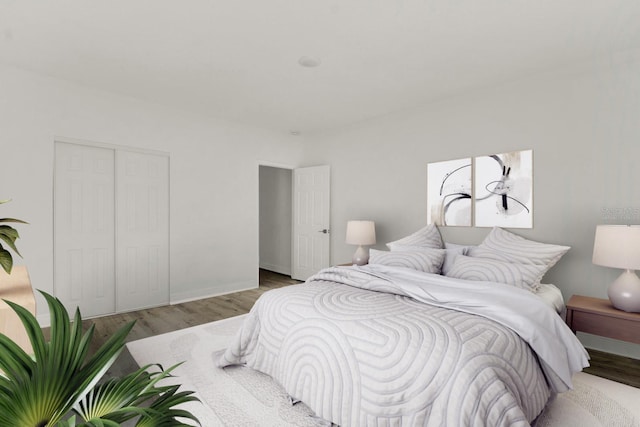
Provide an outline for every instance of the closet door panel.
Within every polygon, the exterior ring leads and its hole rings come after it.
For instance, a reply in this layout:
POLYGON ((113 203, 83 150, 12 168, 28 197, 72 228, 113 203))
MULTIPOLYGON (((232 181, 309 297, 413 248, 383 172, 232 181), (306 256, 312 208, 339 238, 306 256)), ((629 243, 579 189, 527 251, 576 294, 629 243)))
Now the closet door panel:
POLYGON ((165 156, 137 152, 117 151, 116 156, 116 225, 116 255, 117 275, 116 279, 117 311, 125 311, 168 304, 169 300, 169 159, 165 156))
POLYGON ((55 146, 54 215, 54 293, 63 302, 70 313, 74 312, 76 307, 80 307, 84 318, 114 313, 115 309, 115 296, 114 292, 115 276, 114 265, 115 261, 114 190, 114 151, 109 149, 57 142, 55 146))

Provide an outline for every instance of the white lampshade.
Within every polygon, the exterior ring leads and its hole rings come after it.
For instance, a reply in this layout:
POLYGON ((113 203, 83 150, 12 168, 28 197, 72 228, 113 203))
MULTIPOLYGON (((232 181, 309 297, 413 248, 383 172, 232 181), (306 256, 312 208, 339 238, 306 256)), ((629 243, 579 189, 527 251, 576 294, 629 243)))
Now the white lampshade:
POLYGON ((592 263, 604 266, 625 269, 636 270, 640 270, 640 225, 598 225, 596 229, 592 263))
POLYGON ((369 257, 369 252, 368 248, 364 248, 363 245, 372 245, 376 243, 375 228, 375 224, 373 221, 363 220, 355 220, 347 222, 346 243, 349 244, 358 245, 358 247, 352 258, 353 265, 363 265, 368 263, 369 257))
POLYGON ((374 221, 362 220, 353 220, 347 222, 346 242, 347 244, 360 245, 372 245, 376 243, 375 226, 374 221))
POLYGON ((640 280, 634 270, 640 269, 640 226, 616 225, 598 225, 596 229, 593 256, 592 260, 594 264, 623 269, 625 270, 608 288, 608 297, 615 308, 629 312, 640 312, 640 280))

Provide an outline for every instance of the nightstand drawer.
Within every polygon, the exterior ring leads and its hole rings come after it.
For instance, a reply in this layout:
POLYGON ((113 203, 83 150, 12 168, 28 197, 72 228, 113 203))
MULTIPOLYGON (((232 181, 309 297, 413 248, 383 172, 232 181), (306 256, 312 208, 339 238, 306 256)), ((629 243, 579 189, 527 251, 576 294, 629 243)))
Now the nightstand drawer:
POLYGON ((640 323, 636 321, 625 319, 605 316, 593 313, 577 311, 573 311, 572 319, 570 327, 575 331, 579 331, 592 334, 611 338, 640 344, 640 323))
POLYGON ((567 325, 575 332, 583 332, 606 337, 640 344, 640 313, 630 313, 619 310, 613 307, 609 300, 577 295, 573 295, 567 304, 567 325))

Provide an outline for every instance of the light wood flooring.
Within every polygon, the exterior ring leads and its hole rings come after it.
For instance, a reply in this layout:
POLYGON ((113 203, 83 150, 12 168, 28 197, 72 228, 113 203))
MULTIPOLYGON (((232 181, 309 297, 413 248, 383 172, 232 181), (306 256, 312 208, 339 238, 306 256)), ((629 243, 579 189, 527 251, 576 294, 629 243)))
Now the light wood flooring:
MULTIPOLYGON (((123 326, 132 321, 136 322, 127 338, 127 342, 194 326, 243 314, 248 313, 260 295, 269 290, 294 284, 302 283, 287 276, 260 269, 259 280, 259 287, 255 289, 173 305, 166 306, 84 320, 83 324, 84 330, 88 329, 91 324, 95 324, 95 328, 91 351, 95 351, 107 341, 110 336, 123 326)), ((137 365, 126 348, 105 376, 123 376, 138 369, 137 365)), ((43 330, 46 339, 49 339, 49 327, 43 330)))
MULTIPOLYGON (((131 341, 247 313, 261 294, 269 290, 295 284, 300 282, 283 275, 260 269, 260 288, 185 303, 102 317, 83 321, 84 326, 88 328, 91 323, 95 324, 93 350, 98 348, 118 329, 134 319, 136 323, 126 341, 131 341)), ((591 367, 585 369, 585 372, 636 387, 640 388, 640 360, 629 358, 589 349, 591 367)), ((106 375, 110 376, 121 376, 138 369, 136 364, 126 349, 106 375)), ((46 337, 49 329, 44 329, 46 337)))

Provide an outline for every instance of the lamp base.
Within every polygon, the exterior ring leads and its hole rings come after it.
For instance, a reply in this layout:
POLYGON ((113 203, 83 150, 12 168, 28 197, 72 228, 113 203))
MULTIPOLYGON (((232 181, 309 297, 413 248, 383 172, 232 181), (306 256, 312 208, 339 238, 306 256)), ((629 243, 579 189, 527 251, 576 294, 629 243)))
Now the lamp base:
POLYGON ((626 270, 608 287, 608 295, 611 302, 615 308, 628 312, 640 312, 640 278, 636 275, 634 270, 626 270))
POLYGON ((368 263, 369 257, 369 253, 368 248, 364 248, 364 247, 360 245, 354 254, 352 258, 352 260, 353 264, 358 265, 364 265, 368 263))

